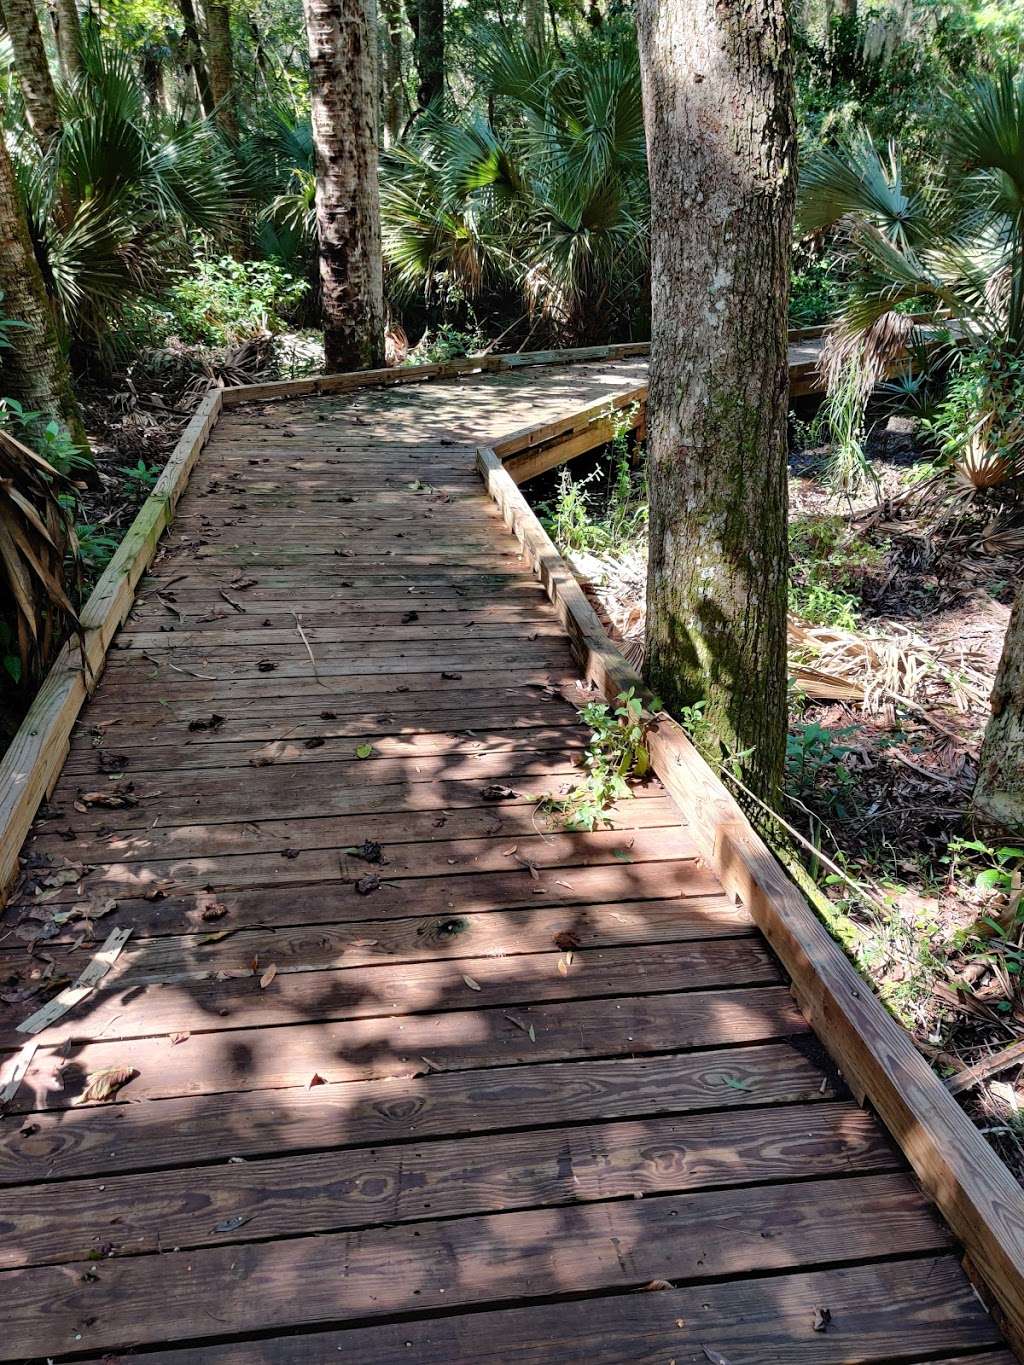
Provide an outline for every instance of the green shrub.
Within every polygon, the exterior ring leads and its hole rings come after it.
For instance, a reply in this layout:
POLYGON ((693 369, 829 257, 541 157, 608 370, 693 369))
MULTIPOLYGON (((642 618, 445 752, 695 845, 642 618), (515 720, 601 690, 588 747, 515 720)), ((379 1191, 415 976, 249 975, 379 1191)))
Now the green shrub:
POLYGON ((275 332, 284 330, 287 318, 309 287, 307 281, 295 277, 278 265, 268 261, 238 261, 228 256, 213 259, 201 260, 187 277, 183 276, 170 291, 167 301, 180 337, 187 342, 218 346, 234 345, 261 331, 275 332))

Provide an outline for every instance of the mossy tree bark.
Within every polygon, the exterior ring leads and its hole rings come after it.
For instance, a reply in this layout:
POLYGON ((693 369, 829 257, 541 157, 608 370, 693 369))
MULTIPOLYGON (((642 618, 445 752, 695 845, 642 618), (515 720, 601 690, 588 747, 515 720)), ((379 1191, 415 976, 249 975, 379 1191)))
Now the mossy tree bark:
POLYGON ((34 0, 2 0, 2 14, 10 40, 16 69, 30 127, 35 137, 45 151, 59 132, 59 119, 56 96, 34 0))
POLYGON ((1012 613, 991 697, 991 713, 981 750, 978 777, 973 799, 974 815, 982 825, 1010 832, 1015 836, 1024 836, 1024 588, 1020 588, 1012 613))
POLYGON ((310 57, 311 111, 317 162, 316 198, 327 370, 342 371, 376 367, 383 361, 383 289, 378 176, 376 14, 372 0, 303 0, 310 57))
POLYGON ((545 0, 524 0, 524 25, 527 38, 532 45, 539 48, 544 46, 545 38, 545 0))
POLYGON ((651 683, 672 711, 705 699, 704 730, 716 756, 739 756, 744 779, 763 800, 775 800, 781 781, 786 731, 787 453, 787 317, 791 232, 795 187, 795 140, 791 41, 784 0, 638 0, 638 17, 652 204, 652 345, 648 415, 650 462, 650 544, 647 627, 647 669, 651 683))
POLYGON ((63 422, 83 449, 88 448, 79 408, 73 393, 69 369, 58 338, 39 266, 34 254, 5 139, 0 136, 0 291, 4 292, 1 307, 5 316, 23 325, 9 332, 10 349, 0 350, 0 395, 17 399, 28 410, 41 412, 46 418, 63 422))
POLYGON ((216 108, 215 118, 220 129, 230 141, 238 140, 238 126, 236 117, 230 7, 224 0, 207 0, 204 7, 207 34, 206 53, 211 91, 216 108))

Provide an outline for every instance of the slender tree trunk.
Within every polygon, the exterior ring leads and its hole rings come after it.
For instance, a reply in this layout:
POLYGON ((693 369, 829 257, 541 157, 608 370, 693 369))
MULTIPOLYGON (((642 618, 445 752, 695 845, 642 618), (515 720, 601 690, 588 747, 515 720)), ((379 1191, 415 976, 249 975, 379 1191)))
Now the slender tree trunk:
POLYGON ((414 39, 414 60, 418 77, 417 99, 421 108, 425 108, 434 99, 444 94, 445 27, 444 0, 406 0, 406 11, 414 39))
POLYGON ((524 0, 524 26, 527 39, 534 47, 543 47, 545 39, 545 0, 524 0))
POLYGON ((71 386, 70 372, 59 344, 41 273, 33 250, 5 139, 0 135, 0 289, 3 293, 2 309, 6 316, 24 325, 9 332, 10 349, 0 350, 0 395, 17 399, 27 408, 66 424, 73 437, 87 448, 80 411, 71 386))
POLYGON ((1016 836, 1024 835, 1024 586, 1018 590, 991 696, 991 713, 981 750, 978 777, 973 799, 974 813, 982 824, 1010 832, 1016 836))
POLYGON ((228 139, 237 141, 238 133, 235 99, 230 9, 225 0, 206 0, 205 7, 207 38, 206 50, 211 90, 216 107, 216 118, 218 125, 228 139))
POLYGON ((81 25, 76 0, 52 0, 52 13, 57 48, 64 74, 69 79, 73 79, 83 73, 81 25))
POLYGON ((31 130, 42 147, 47 149, 59 130, 59 121, 56 96, 34 0, 2 0, 2 12, 10 39, 16 68, 31 130))
POLYGON ((638 0, 638 18, 652 202, 652 352, 648 409, 650 462, 650 552, 648 578, 647 664, 650 681, 672 711, 705 699, 706 751, 739 757, 745 780, 762 799, 774 800, 780 786, 786 733, 787 464, 786 441, 788 386, 786 330, 795 170, 792 58, 785 0, 638 0))
POLYGON ((401 11, 398 0, 382 0, 381 11, 385 32, 382 103, 384 127, 389 145, 399 139, 403 118, 402 43, 402 28, 401 11))
POLYGON ((327 369, 341 371, 379 366, 383 359, 383 295, 378 176, 376 16, 373 0, 303 0, 310 58, 311 114, 317 161, 316 203, 320 249, 320 271, 327 369))
POLYGON ((187 55, 187 62, 193 72, 200 101, 204 113, 208 118, 213 114, 215 106, 209 74, 206 65, 200 39, 196 12, 193 0, 177 0, 178 8, 183 20, 184 36, 184 44, 187 55))

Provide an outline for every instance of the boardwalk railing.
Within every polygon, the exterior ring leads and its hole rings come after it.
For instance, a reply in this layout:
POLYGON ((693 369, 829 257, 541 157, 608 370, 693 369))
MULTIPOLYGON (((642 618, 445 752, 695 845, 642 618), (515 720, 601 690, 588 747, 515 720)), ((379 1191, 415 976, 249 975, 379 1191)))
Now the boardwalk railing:
MULTIPOLYGON (((693 746, 683 727, 663 712, 657 715, 648 733, 652 767, 686 819, 699 850, 726 890, 744 904, 791 977, 793 993, 807 1020, 831 1054, 860 1103, 872 1105, 902 1150, 920 1181, 966 1249, 965 1267, 997 1311, 1009 1341, 1019 1353, 1024 1345, 1024 1191, 854 967, 748 821, 737 801, 693 746)), ((530 432, 519 432, 497 445, 478 448, 478 469, 507 526, 516 537, 558 613, 584 674, 610 702, 630 688, 652 705, 653 695, 607 634, 580 585, 523 496, 503 455, 514 469, 530 446, 530 432)))

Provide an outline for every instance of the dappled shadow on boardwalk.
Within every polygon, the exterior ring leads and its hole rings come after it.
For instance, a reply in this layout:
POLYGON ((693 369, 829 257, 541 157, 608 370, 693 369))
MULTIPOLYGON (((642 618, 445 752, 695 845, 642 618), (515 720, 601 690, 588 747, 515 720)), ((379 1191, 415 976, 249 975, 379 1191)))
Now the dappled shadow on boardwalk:
MULTIPOLYGON (((55 800, 64 814, 43 825, 30 851, 90 866, 46 906, 117 903, 97 924, 131 923, 134 935, 107 982, 48 1032, 0 1133, 0 1285, 5 1291, 5 1358, 141 1349, 155 1360, 541 1360, 708 1359, 706 1345, 728 1361, 912 1360, 995 1341, 937 1223, 875 1124, 844 1095, 814 1048, 768 948, 702 864, 666 797, 649 784, 600 833, 571 835, 539 815, 536 797, 572 782, 583 734, 571 723, 576 671, 553 617, 474 482, 467 445, 483 391, 506 431, 536 420, 537 401, 593 400, 570 376, 547 384, 457 385, 243 413, 213 439, 174 535, 76 740, 55 800), (108 1067, 130 1068, 133 1077, 112 1103, 75 1105, 88 1079, 108 1067), (109 810, 79 798, 92 787, 132 782, 132 804, 109 810), (815 1307, 829 1307, 828 1332, 811 1330, 815 1307), (157 1349, 167 1342, 198 1343, 175 1357, 157 1349), (370 527, 405 526, 385 545, 370 527), (409 446, 423 455, 414 473, 400 458, 409 446)), ((70 976, 84 960, 62 934, 42 946, 70 976)))

